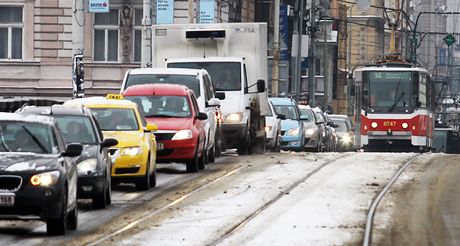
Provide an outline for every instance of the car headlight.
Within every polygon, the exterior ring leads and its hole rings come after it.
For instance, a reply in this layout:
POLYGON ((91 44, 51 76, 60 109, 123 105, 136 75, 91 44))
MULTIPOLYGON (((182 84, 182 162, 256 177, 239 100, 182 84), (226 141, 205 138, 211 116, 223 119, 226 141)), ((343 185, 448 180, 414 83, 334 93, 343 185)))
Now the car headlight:
POLYGON ((342 137, 342 140, 341 138, 342 143, 346 144, 350 144, 352 141, 352 139, 350 135, 346 134, 342 137))
POLYGON ((265 129, 266 133, 268 133, 272 130, 272 126, 267 125, 266 127, 265 125, 265 129))
POLYGON ((39 174, 33 175, 30 179, 31 184, 34 186, 40 186, 47 187, 51 185, 56 184, 60 176, 60 172, 58 171, 50 171, 52 172, 47 172, 39 174))
POLYGON ((96 172, 97 166, 97 159, 93 158, 92 159, 88 159, 81 162, 77 164, 77 173, 82 175, 86 175, 91 174, 96 172))
POLYGON ((142 151, 141 147, 126 147, 128 148, 123 148, 121 151, 120 155, 123 156, 136 156, 141 154, 142 152, 142 151))
POLYGON ((188 139, 192 138, 193 134, 192 136, 192 131, 190 130, 179 130, 181 131, 176 132, 172 139, 173 140, 181 140, 188 139))
POLYGON ((403 129, 407 129, 409 127, 408 123, 405 122, 403 123, 402 124, 403 129))
POLYGON ((314 129, 307 129, 305 133, 305 135, 313 135, 315 131, 314 129))
POLYGON ((291 128, 293 129, 289 129, 287 132, 287 135, 290 136, 297 136, 299 133, 299 128, 291 128))
POLYGON ((238 113, 231 113, 226 116, 224 122, 229 123, 237 123, 241 122, 242 118, 243 118, 243 114, 240 112, 238 113))

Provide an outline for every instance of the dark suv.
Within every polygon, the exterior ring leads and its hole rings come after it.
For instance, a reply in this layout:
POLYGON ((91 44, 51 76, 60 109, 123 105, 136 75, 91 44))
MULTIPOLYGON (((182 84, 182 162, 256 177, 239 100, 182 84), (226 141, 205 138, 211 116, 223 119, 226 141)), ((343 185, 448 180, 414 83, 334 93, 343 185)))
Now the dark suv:
POLYGON ((67 143, 81 143, 83 146, 83 151, 76 161, 77 162, 78 184, 78 199, 90 198, 94 208, 104 208, 111 203, 111 160, 108 153, 108 148, 117 144, 117 140, 113 139, 104 139, 98 124, 90 110, 84 107, 72 108, 58 105, 43 107, 26 107, 22 109, 21 114, 27 114, 48 115, 54 117, 67 143))

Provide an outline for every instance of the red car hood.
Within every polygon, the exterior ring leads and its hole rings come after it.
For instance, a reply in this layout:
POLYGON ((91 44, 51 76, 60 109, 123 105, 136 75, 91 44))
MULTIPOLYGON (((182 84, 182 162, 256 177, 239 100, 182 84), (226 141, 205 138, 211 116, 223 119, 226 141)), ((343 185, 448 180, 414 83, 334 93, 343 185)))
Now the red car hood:
POLYGON ((146 118, 147 123, 153 123, 158 125, 158 129, 161 130, 174 130, 191 129, 192 118, 146 118))

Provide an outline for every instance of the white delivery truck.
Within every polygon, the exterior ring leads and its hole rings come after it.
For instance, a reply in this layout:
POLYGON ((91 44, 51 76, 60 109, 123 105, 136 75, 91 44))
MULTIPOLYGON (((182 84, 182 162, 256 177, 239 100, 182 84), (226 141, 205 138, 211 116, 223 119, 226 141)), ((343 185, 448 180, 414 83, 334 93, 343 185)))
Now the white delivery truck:
POLYGON ((265 116, 270 113, 266 88, 267 74, 267 23, 220 23, 216 24, 186 24, 156 25, 152 26, 153 30, 152 47, 152 67, 189 68, 206 69, 210 75, 216 91, 225 93, 225 99, 221 100, 221 108, 223 115, 223 141, 225 148, 236 148, 239 154, 262 153, 264 149, 265 137, 265 116))

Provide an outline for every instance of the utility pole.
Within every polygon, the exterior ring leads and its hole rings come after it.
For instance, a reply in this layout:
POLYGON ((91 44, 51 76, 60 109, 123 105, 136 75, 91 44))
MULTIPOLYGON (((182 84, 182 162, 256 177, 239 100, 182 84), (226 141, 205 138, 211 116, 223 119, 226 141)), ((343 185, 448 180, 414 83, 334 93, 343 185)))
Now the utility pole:
POLYGON ((327 65, 328 64, 327 60, 327 39, 326 26, 326 22, 323 22, 323 31, 322 29, 323 35, 323 60, 322 64, 323 68, 323 72, 324 90, 324 99, 323 103, 324 107, 324 112, 327 112, 328 110, 329 93, 329 89, 327 65))
POLYGON ((151 0, 143 0, 143 5, 142 34, 141 49, 142 47, 141 56, 141 67, 146 68, 144 67, 148 67, 151 63, 151 56, 152 52, 151 49, 152 45, 151 40, 151 0))
POLYGON ((84 40, 84 26, 85 20, 84 5, 83 0, 74 0, 74 5, 72 11, 72 45, 73 55, 72 62, 73 60, 72 71, 72 77, 73 97, 84 97, 84 75, 83 62, 84 40))
POLYGON ((201 19, 200 6, 200 0, 195 0, 195 23, 201 23, 201 19))
POLYGON ((296 87, 296 99, 298 103, 300 99, 301 87, 302 80, 301 79, 302 74, 301 70, 302 54, 301 50, 302 48, 302 38, 304 26, 303 27, 304 11, 304 1, 306 0, 299 0, 299 4, 298 23, 298 32, 297 53, 298 51, 297 57, 297 61, 296 66, 297 66, 296 87))
POLYGON ((279 49, 280 51, 279 42, 279 26, 280 4, 280 0, 275 0, 274 3, 274 27, 273 36, 274 34, 273 41, 274 39, 273 46, 273 53, 272 74, 272 85, 271 92, 272 96, 276 97, 278 96, 279 88, 279 49))
POLYGON ((316 7, 315 0, 311 0, 310 17, 310 45, 308 73, 308 77, 309 81, 308 86, 308 98, 309 102, 308 102, 311 107, 315 107, 316 105, 315 93, 316 87, 316 79, 315 75, 316 65, 316 60, 315 53, 316 51, 315 46, 316 40, 315 36, 316 30, 316 13, 315 15, 316 7))

